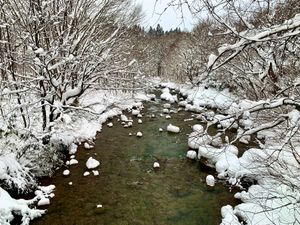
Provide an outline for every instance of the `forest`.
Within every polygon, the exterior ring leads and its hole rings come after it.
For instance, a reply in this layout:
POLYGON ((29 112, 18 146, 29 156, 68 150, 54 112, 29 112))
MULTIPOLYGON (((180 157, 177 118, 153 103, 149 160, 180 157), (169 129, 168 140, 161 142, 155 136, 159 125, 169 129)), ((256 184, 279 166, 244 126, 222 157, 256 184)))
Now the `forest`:
MULTIPOLYGON (((224 204, 222 208, 216 209, 221 218, 220 225, 245 224, 267 225, 300 224, 300 5, 298 0, 167 0, 168 6, 183 14, 182 7, 187 7, 198 20, 193 29, 189 31, 178 28, 166 30, 159 24, 155 27, 144 27, 142 6, 130 0, 0 0, 0 224, 6 225, 13 224, 16 217, 22 225, 31 224, 32 220, 47 214, 46 210, 37 206, 48 205, 54 186, 40 186, 40 178, 54 176, 59 168, 65 168, 66 159, 73 155, 84 145, 85 149, 93 148, 97 133, 113 118, 121 115, 120 120, 130 127, 133 123, 122 115, 126 110, 134 116, 140 115, 142 101, 147 102, 155 99, 154 90, 161 90, 160 99, 194 114, 201 122, 201 126, 194 125, 186 138, 189 150, 186 156, 215 169, 214 179, 224 182, 232 188, 241 188, 241 192, 231 193, 241 202, 235 205, 224 204), (238 153, 241 142, 246 146, 243 154, 238 153), (24 200, 27 193, 37 193, 34 197, 24 200), (215 133, 210 133, 210 129, 217 129, 215 133)), ((94 169, 98 160, 88 163, 94 169)), ((173 132, 174 127, 164 129, 173 132)))

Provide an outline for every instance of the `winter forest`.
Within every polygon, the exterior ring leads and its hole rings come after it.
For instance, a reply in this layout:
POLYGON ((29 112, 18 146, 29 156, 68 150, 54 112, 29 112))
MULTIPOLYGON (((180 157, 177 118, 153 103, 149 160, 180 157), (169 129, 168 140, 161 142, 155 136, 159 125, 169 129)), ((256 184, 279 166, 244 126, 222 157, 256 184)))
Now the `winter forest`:
MULTIPOLYGON (((178 28, 167 30, 159 24, 149 27, 143 26, 144 13, 141 5, 132 0, 0 0, 0 224, 107 225, 300 225, 300 0, 167 0, 167 9, 172 8, 185 20, 185 7, 198 20, 191 31, 178 28)), ((153 8, 160 0, 153 0, 153 8)))

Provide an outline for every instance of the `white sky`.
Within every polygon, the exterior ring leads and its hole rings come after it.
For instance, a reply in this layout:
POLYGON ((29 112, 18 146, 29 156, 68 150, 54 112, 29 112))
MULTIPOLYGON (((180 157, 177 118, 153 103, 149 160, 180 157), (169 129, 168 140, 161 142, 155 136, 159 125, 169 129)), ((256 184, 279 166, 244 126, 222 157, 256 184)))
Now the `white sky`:
POLYGON ((169 0, 158 0, 156 4, 155 6, 155 4, 156 0, 136 0, 136 2, 142 5, 145 16, 144 22, 142 25, 149 29, 150 26, 155 27, 156 27, 158 23, 165 29, 163 30, 169 30, 172 28, 180 27, 183 30, 191 30, 196 22, 196 21, 191 14, 187 7, 182 7, 183 13, 180 10, 173 7, 170 7, 164 12, 165 9, 169 0), (182 14, 183 14, 184 18, 182 18, 182 14))

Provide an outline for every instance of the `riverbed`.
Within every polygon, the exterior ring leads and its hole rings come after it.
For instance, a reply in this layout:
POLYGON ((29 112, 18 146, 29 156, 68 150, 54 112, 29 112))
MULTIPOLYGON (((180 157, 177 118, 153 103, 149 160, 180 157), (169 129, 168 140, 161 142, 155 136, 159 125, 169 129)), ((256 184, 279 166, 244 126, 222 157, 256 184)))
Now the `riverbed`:
MULTIPOLYGON (((215 175, 214 170, 210 170, 199 162, 187 159, 186 154, 188 149, 187 136, 192 130, 190 126, 201 123, 194 118, 192 113, 182 110, 177 113, 171 113, 171 118, 167 119, 162 115, 163 101, 158 99, 144 104, 142 124, 137 124, 137 118, 133 117, 133 127, 125 129, 117 117, 107 122, 113 122, 114 126, 110 128, 104 125, 102 131, 97 135, 94 148, 90 150, 85 149, 81 146, 76 154, 79 165, 66 166, 57 171, 53 177, 42 180, 42 184, 52 184, 56 185, 55 196, 51 201, 51 205, 47 209, 47 214, 40 219, 33 221, 32 224, 39 225, 49 224, 54 225, 167 225, 210 225, 221 224, 221 207, 228 204, 234 205, 238 204, 226 183, 217 183, 215 187, 208 187, 205 182, 205 178, 209 174, 215 175), (100 161, 99 176, 94 176, 92 172, 89 176, 84 177, 83 173, 87 170, 85 164, 90 156, 100 161), (177 134, 167 133, 166 128, 170 123, 180 127, 181 132, 177 134), (62 173, 67 167, 72 173, 66 177, 62 173), (161 168, 153 169, 153 162, 159 162, 161 168), (143 136, 139 138, 135 136, 138 131, 142 132, 143 136), (159 132, 159 128, 163 128, 163 132, 159 132)), ((171 109, 178 112, 178 106, 173 104, 171 109)))

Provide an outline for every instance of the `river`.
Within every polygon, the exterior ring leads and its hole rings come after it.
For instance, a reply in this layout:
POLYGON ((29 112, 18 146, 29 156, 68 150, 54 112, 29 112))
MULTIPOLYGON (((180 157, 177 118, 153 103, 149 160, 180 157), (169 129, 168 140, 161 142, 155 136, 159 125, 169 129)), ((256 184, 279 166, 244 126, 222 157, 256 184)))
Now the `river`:
MULTIPOLYGON (((192 118, 192 113, 183 111, 171 114, 172 119, 166 119, 165 116, 160 116, 163 108, 161 99, 155 101, 146 103, 143 112, 142 124, 138 124, 135 117, 132 128, 124 128, 115 117, 112 121, 115 125, 111 128, 103 125, 102 132, 98 133, 94 149, 90 150, 79 147, 76 157, 80 164, 70 166, 71 175, 67 177, 62 175, 63 168, 57 171, 53 177, 42 180, 43 184, 52 184, 56 185, 55 196, 51 202, 46 215, 31 223, 35 225, 139 225, 212 225, 220 224, 221 220, 220 208, 228 204, 235 205, 239 203, 224 183, 218 183, 212 188, 207 186, 205 182, 206 175, 216 173, 203 165, 198 161, 186 160, 187 142, 187 135, 192 131, 191 126, 200 122, 192 118), (86 170, 85 163, 90 156, 100 161, 99 176, 90 175, 84 178, 83 174, 86 170), (165 131, 159 133, 159 127, 165 130, 169 122, 181 128, 180 134, 172 134, 165 131), (152 166, 155 161, 159 162, 161 167, 154 170, 152 166), (138 131, 143 132, 143 137, 139 138, 134 135, 138 131), (156 118, 151 118, 151 114, 155 114, 156 118), (97 209, 97 205, 103 206, 97 209), (129 136, 130 132, 134 136, 129 136)), ((177 110, 178 106, 174 104, 171 109, 177 110)))

